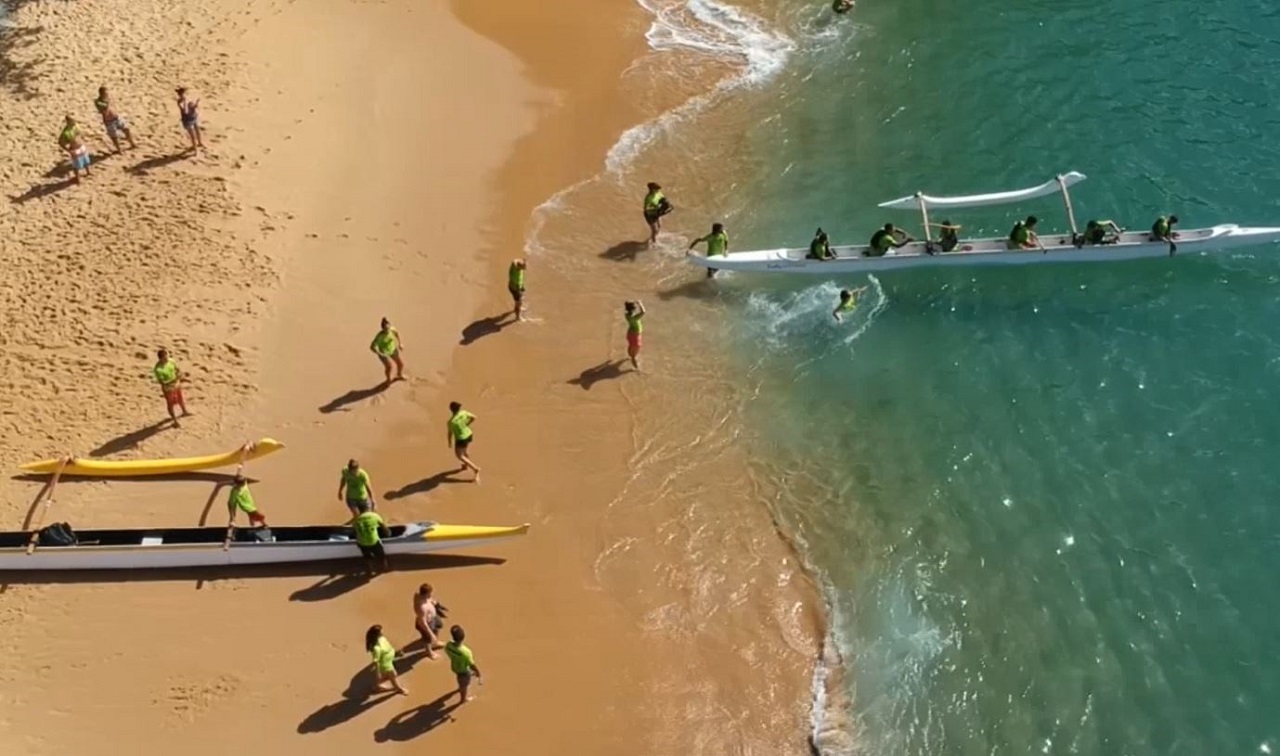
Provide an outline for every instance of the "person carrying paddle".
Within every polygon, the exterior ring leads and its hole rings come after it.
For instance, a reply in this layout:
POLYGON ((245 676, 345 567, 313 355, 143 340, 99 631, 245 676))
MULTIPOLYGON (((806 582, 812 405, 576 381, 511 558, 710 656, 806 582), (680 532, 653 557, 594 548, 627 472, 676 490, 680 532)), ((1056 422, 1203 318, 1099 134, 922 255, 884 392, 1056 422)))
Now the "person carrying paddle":
POLYGON ((891 249, 901 247, 914 240, 902 230, 897 228, 891 223, 886 223, 883 227, 875 232, 869 241, 869 248, 864 252, 864 256, 882 257, 891 249))
POLYGON ((445 644, 445 651, 451 661, 451 668, 456 677, 458 686, 458 693, 463 704, 470 701, 469 689, 472 676, 481 681, 481 672, 475 664, 474 654, 463 642, 465 638, 465 630, 459 625, 452 625, 451 630, 451 640, 445 644))
POLYGON ((1151 231, 1151 241, 1162 241, 1169 244, 1170 256, 1174 255, 1176 251, 1176 245, 1174 241, 1180 235, 1172 229, 1179 222, 1177 215, 1159 216, 1153 224, 1151 231))
POLYGON ((475 415, 463 409, 459 402, 454 401, 450 403, 449 407, 451 415, 447 423, 448 443, 454 451, 457 458, 463 465, 463 470, 470 469, 474 474, 473 482, 480 483, 480 468, 471 461, 467 451, 474 438, 471 425, 477 419, 475 415))
POLYGON ((385 692, 394 691, 401 695, 407 695, 409 691, 399 684, 397 673, 394 664, 397 654, 395 647, 383 634, 382 626, 376 624, 369 627, 366 631, 365 642, 366 651, 372 656, 377 683, 374 692, 385 692))
POLYGON ((376 575, 379 568, 383 571, 389 570, 389 562, 380 536, 390 536, 390 532, 381 516, 366 507, 359 513, 345 524, 354 527, 356 542, 365 561, 368 575, 376 575))
POLYGON ((357 460, 351 459, 341 471, 338 492, 338 500, 344 501, 355 517, 365 510, 373 511, 377 509, 372 494, 370 477, 360 466, 357 460))
POLYGON ((157 361, 153 368, 153 374, 160 386, 165 400, 168 413, 175 427, 179 426, 178 417, 175 411, 175 407, 181 408, 183 418, 190 414, 186 407, 180 383, 184 376, 164 348, 157 351, 157 361))
POLYGON ((525 291, 525 276, 527 265, 526 261, 522 259, 514 259, 509 266, 508 275, 508 289, 513 299, 513 312, 517 321, 523 321, 523 302, 525 291))
POLYGON ((649 245, 651 246, 656 243, 658 235, 661 230, 661 218, 675 209, 670 202, 666 199, 659 184, 650 181, 647 185, 647 193, 643 202, 643 209, 644 217, 650 231, 649 245))
POLYGON ((853 290, 841 290, 839 303, 831 313, 837 322, 842 322, 842 313, 851 313, 856 309, 858 296, 865 291, 867 287, 863 286, 853 290))
POLYGON ((831 251, 829 239, 828 235, 822 228, 818 228, 813 239, 810 244, 807 258, 817 260, 830 260, 835 259, 836 255, 831 251))
MULTIPOLYGON (((729 238, 722 223, 713 223, 710 234, 691 241, 688 250, 692 251, 698 243, 707 243, 707 258, 727 255, 729 246, 729 238)), ((712 278, 718 270, 712 268, 707 268, 707 278, 712 278)))
POLYGON ((1032 215, 1027 217, 1024 221, 1020 220, 1015 223, 1007 239, 1007 249, 1012 250, 1028 250, 1039 249, 1043 251, 1044 247, 1040 242, 1035 229, 1038 223, 1038 218, 1032 215))
POLYGON ((266 527, 267 523, 263 514, 257 509, 253 498, 250 492, 247 480, 242 474, 236 473, 228 500, 228 507, 229 515, 228 528, 233 527, 238 512, 245 512, 252 527, 266 527))
POLYGON ((385 377, 384 385, 392 384, 392 365, 396 368, 395 381, 403 380, 404 367, 400 354, 403 348, 398 332, 385 316, 380 323, 380 329, 375 335, 370 345, 370 350, 378 357, 384 368, 385 377))

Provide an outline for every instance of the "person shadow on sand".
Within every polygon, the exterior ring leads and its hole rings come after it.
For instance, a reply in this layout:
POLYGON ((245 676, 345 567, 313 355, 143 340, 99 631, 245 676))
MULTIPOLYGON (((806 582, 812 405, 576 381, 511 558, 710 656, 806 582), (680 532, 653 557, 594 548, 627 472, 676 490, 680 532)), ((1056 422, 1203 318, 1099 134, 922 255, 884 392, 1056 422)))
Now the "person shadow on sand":
MULTIPOLYGON (((350 721, 385 701, 396 697, 396 693, 390 690, 380 692, 376 690, 378 683, 371 664, 364 664, 351 678, 339 701, 325 705, 308 715, 297 727, 298 734, 313 734, 350 721)), ((416 640, 401 648, 397 662, 398 674, 407 674, 420 661, 427 658, 426 651, 421 640, 416 640)))
POLYGON ((463 704, 461 697, 456 697, 456 691, 451 691, 430 702, 401 712, 392 718, 382 729, 375 731, 374 736, 376 742, 382 743, 392 741, 403 742, 427 733, 444 723, 454 721, 452 713, 463 704), (454 699, 454 703, 449 703, 450 699, 454 699))

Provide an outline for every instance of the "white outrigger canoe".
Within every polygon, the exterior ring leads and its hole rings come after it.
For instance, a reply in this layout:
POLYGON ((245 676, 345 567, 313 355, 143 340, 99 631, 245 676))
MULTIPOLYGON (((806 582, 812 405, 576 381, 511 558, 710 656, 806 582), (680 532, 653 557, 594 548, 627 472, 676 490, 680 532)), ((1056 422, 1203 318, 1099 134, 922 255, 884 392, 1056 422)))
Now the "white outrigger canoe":
MULTIPOLYGON (((43 537, 33 541, 31 531, 0 533, 0 571, 21 570, 107 570, 204 567, 323 561, 360 557, 351 527, 337 526, 286 527, 261 528, 236 528, 229 542, 225 527, 161 528, 75 531, 76 543, 64 545, 49 543, 43 537)), ((470 526, 418 522, 388 527, 392 535, 381 539, 387 555, 420 554, 441 551, 458 551, 526 534, 530 526, 470 526)))
POLYGON ((1280 227, 1243 227, 1233 224, 1177 231, 1174 249, 1168 243, 1152 239, 1148 231, 1122 233, 1113 243, 1077 246, 1078 232, 1068 189, 1087 177, 1072 171, 1036 187, 996 193, 950 197, 934 197, 920 193, 879 204, 883 208, 920 210, 926 230, 925 241, 914 241, 877 257, 868 255, 869 245, 833 246, 834 260, 808 259, 808 247, 739 252, 713 258, 690 254, 688 260, 699 267, 721 270, 769 273, 843 274, 932 266, 1026 265, 1030 264, 1104 262, 1171 256, 1175 254, 1213 252, 1237 247, 1262 245, 1280 240, 1280 227), (954 209, 1008 204, 1061 193, 1072 231, 1068 234, 1039 234, 1042 250, 1007 249, 1007 238, 962 239, 952 252, 939 252, 929 233, 929 209, 954 209))

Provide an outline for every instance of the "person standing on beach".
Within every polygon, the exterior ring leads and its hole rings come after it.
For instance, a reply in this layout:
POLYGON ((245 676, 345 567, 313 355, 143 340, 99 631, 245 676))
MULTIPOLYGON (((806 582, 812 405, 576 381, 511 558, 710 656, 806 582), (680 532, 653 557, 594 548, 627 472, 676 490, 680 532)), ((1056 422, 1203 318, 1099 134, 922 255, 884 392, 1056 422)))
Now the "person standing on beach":
POLYGON ((633 367, 636 371, 640 371, 639 356, 642 346, 643 319, 646 313, 643 303, 638 300, 624 302, 624 317, 627 324, 626 338, 627 342, 627 353, 633 367))
POLYGON ((436 650, 443 648, 444 644, 439 641, 439 633, 443 626, 443 616, 447 610, 437 602, 433 595, 433 587, 428 583, 423 583, 414 595, 413 603, 415 614, 415 627, 418 631, 426 647, 426 653, 429 658, 437 658, 436 650))
POLYGON ((121 152, 119 137, 122 133, 128 141, 131 148, 136 148, 131 132, 124 118, 114 111, 106 86, 101 86, 98 91, 98 96, 93 103, 100 114, 105 128, 117 154, 121 152))
POLYGON ((390 532, 380 515, 368 508, 362 508, 361 512, 346 523, 354 528, 356 541, 360 551, 365 560, 367 571, 370 576, 377 574, 378 570, 389 571, 389 562, 380 536, 390 536, 390 532))
MULTIPOLYGON (((706 242, 707 247, 707 258, 728 255, 729 239, 722 223, 713 223, 711 231, 708 235, 695 239, 688 248, 691 252, 697 244, 706 242)), ((712 278, 717 271, 713 268, 707 268, 707 278, 712 278)))
POLYGON ((68 114, 65 118, 63 127, 58 138, 58 144, 68 155, 74 179, 78 184, 82 174, 87 177, 90 173, 89 168, 91 160, 87 148, 83 145, 79 126, 74 117, 68 114))
POLYGON ((376 511, 376 506, 372 494, 370 477, 360 466, 357 460, 351 459, 341 472, 338 490, 338 499, 345 502, 353 516, 358 516, 363 510, 376 511))
POLYGON ((198 111, 199 100, 188 100, 186 96, 187 90, 184 86, 176 89, 177 101, 182 126, 191 141, 190 151, 194 153, 203 148, 201 128, 199 124, 198 111))
POLYGON ((394 663, 397 656, 397 652, 394 646, 383 634, 382 626, 375 624, 367 629, 365 639, 365 647, 372 657, 377 683, 374 692, 385 692, 394 691, 401 695, 407 695, 408 691, 399 682, 394 663))
POLYGON ((381 321, 379 330, 370 344, 370 350, 378 357, 384 368, 385 376, 384 385, 389 385, 392 381, 392 365, 396 367, 395 381, 403 380, 403 373, 404 367, 400 354, 403 348, 398 332, 385 316, 381 321))
POLYGON ((228 501, 229 518, 228 529, 233 526, 238 512, 245 512, 252 527, 266 527, 267 523, 263 514, 257 509, 249 489, 247 479, 241 474, 237 473, 234 479, 228 501))
POLYGON ((472 676, 481 681, 481 672, 475 664, 473 652, 463 642, 465 638, 465 630, 459 625, 452 625, 451 630, 451 641, 445 644, 445 651, 451 661, 451 668, 457 679, 459 695, 463 703, 470 702, 469 688, 472 676))
POLYGON ((169 356, 166 349, 160 349, 157 353, 157 362, 153 368, 153 374, 160 386, 165 400, 168 413, 175 427, 179 426, 178 417, 175 411, 175 407, 181 408, 183 418, 190 414, 186 407, 180 383, 183 376, 176 364, 169 356))
POLYGON ((661 218, 675 209, 665 197, 659 184, 650 181, 647 185, 647 193, 644 199, 643 206, 644 217, 650 231, 649 246, 654 245, 661 230, 661 218))
POLYGON ((478 418, 471 413, 463 409, 459 402, 453 401, 449 406, 451 416, 447 423, 448 440, 457 458, 463 464, 463 470, 470 469, 474 474, 473 482, 480 483, 480 468, 473 463, 468 455, 468 448, 474 439, 474 435, 470 425, 478 418))
POLYGON ((508 288, 513 300, 513 311, 517 321, 523 321, 523 301, 525 290, 525 274, 527 265, 524 259, 514 259, 509 267, 508 274, 509 279, 508 288))

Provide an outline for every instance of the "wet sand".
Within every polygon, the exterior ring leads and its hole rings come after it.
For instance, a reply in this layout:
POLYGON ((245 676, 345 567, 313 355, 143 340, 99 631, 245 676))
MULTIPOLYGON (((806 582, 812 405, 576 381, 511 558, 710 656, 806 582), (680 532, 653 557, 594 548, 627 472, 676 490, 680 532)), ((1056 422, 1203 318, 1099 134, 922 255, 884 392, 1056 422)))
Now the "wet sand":
MULTIPOLYGON (((352 455, 364 461, 389 519, 534 525, 529 537, 478 552, 489 558, 421 561, 371 582, 309 569, 159 575, 157 580, 10 584, 0 598, 6 707, 0 734, 32 753, 101 752, 105 741, 135 751, 358 750, 389 741, 453 752, 791 752, 803 749, 817 624, 814 593, 773 531, 730 433, 699 432, 714 453, 670 443, 667 413, 680 409, 691 428, 718 427, 716 414, 659 377, 677 363, 701 366, 697 339, 679 340, 677 306, 649 347, 656 376, 629 376, 621 366, 620 291, 643 282, 592 250, 562 250, 594 265, 575 275, 533 257, 529 277, 532 323, 509 324, 505 266, 521 250, 531 209, 560 189, 594 174, 618 133, 647 114, 627 107, 618 75, 643 50, 639 9, 569 1, 554 21, 536 8, 458 8, 460 25, 443 3, 380 2, 144 4, 107 1, 94 4, 30 3, 18 10, 6 35, 2 141, 11 160, 0 170, 13 198, 0 216, 8 283, 4 288, 5 466, 67 450, 151 457, 224 450, 263 434, 286 441, 288 449, 249 466, 258 503, 275 524, 338 522, 346 513, 335 497, 339 467, 352 455), (378 621, 400 646, 413 639, 409 595, 422 580, 434 583, 488 675, 477 701, 458 711, 445 661, 408 657, 407 698, 368 699, 363 628, 378 621), (133 122, 140 149, 109 158, 79 187, 40 177, 58 158, 52 142, 62 110, 74 110, 99 148, 106 139, 87 104, 104 81, 133 122), (195 415, 179 431, 160 427, 163 407, 148 377, 151 350, 164 343, 194 377, 187 393, 195 415), (479 415, 474 456, 485 469, 484 484, 458 483, 442 427, 452 398, 479 415), (404 335, 410 379, 379 392, 380 368, 366 347, 384 314, 404 335), (178 81, 198 90, 210 151, 188 160, 169 92, 178 81)), ((180 481, 64 484, 49 517, 84 527, 223 522, 222 477, 180 481)), ((0 490, 13 528, 25 517, 39 484, 5 479, 0 490)), ((616 228, 623 242, 637 222, 628 216, 616 228)))

